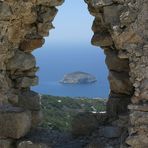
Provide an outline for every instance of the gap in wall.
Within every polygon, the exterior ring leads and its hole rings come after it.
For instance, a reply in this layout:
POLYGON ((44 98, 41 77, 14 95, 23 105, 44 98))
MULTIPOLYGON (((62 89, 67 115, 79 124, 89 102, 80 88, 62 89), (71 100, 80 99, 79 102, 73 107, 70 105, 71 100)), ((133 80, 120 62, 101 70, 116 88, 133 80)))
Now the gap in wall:
POLYGON ((39 78, 39 85, 31 88, 42 95, 42 101, 43 107, 42 107, 44 115, 43 127, 64 130, 70 130, 73 117, 81 112, 101 112, 106 110, 106 102, 108 97, 109 91, 108 74, 108 70, 105 63, 105 56, 102 49, 91 45, 91 39, 93 35, 91 28, 94 19, 89 13, 87 9, 87 5, 82 1, 66 1, 59 9, 59 11, 53 23, 56 28, 50 32, 50 36, 45 39, 45 45, 40 49, 34 51, 33 53, 37 60, 37 64, 40 68, 37 74, 39 78), (91 74, 97 78, 97 82, 90 84, 62 84, 58 82, 63 79, 64 75, 70 73, 78 71, 85 72, 91 74), (102 101, 98 101, 101 97, 102 101))
POLYGON ((40 49, 33 52, 37 60, 37 65, 41 68, 37 74, 39 77, 39 85, 32 88, 34 90, 40 93, 46 94, 50 94, 56 96, 65 96, 78 97, 78 96, 107 98, 109 93, 109 86, 107 78, 108 76, 108 71, 105 62, 105 56, 102 49, 92 46, 90 42, 93 33, 91 29, 92 23, 94 18, 88 12, 86 4, 82 1, 75 2, 67 1, 61 6, 57 15, 53 23, 56 28, 50 32, 50 36, 45 39, 46 41, 44 46, 40 49), (75 71, 80 71, 89 73, 93 75, 97 78, 97 82, 95 84, 87 85, 61 85, 59 82, 65 74, 70 73, 75 71))

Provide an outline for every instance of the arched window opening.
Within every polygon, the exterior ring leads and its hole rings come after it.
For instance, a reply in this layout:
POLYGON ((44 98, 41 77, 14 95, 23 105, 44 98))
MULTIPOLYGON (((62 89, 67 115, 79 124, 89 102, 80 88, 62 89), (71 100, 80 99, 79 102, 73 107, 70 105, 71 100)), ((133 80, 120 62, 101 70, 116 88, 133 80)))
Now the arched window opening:
POLYGON ((63 129, 70 129, 72 117, 80 112, 92 111, 93 113, 106 110, 106 100, 109 94, 109 86, 107 78, 108 76, 108 71, 105 62, 105 58, 104 51, 100 48, 91 45, 91 40, 93 33, 91 29, 92 23, 94 18, 90 15, 87 9, 87 5, 82 1, 66 1, 60 8, 58 13, 53 23, 56 28, 50 32, 50 36, 45 39, 46 41, 44 46, 40 49, 33 52, 37 60, 37 64, 40 68, 37 74, 39 78, 39 85, 31 88, 36 91, 42 95, 42 102, 44 107, 43 111, 45 116, 44 122, 44 126, 49 127, 54 127, 58 128, 58 126, 63 129), (91 76, 90 80, 94 78, 96 82, 86 84, 87 78, 80 79, 78 84, 65 84, 61 82, 66 74, 70 74, 72 73, 74 78, 74 74, 88 74, 91 76), (62 111, 63 116, 60 115, 62 111))

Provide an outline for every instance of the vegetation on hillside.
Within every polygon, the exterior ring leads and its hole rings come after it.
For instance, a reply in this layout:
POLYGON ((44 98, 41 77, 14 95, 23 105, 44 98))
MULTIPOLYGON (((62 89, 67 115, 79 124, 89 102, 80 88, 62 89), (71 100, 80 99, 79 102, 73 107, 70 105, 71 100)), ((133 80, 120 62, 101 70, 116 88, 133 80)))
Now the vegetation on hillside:
POLYGON ((44 117, 44 119, 42 125, 43 127, 48 128, 57 129, 62 131, 64 130, 66 131, 71 129, 71 122, 74 116, 79 113, 82 112, 96 112, 105 111, 106 109, 106 100, 104 99, 97 99, 79 98, 61 97, 52 96, 46 95, 42 95, 42 109, 44 117))

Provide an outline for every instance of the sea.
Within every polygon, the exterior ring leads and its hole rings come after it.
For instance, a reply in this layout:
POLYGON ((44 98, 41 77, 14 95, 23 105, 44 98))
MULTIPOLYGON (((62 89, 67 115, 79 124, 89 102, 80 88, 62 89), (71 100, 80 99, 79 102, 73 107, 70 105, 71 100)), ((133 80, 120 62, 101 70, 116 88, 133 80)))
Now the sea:
POLYGON ((83 43, 79 44, 64 44, 60 43, 48 44, 48 37, 46 40, 47 43, 41 48, 34 51, 33 54, 36 58, 37 65, 39 68, 39 72, 38 70, 37 75, 39 78, 39 83, 38 85, 31 88, 33 90, 41 94, 47 94, 55 96, 62 96, 77 97, 98 98, 107 98, 110 90, 109 89, 108 76, 108 72, 107 68, 105 64, 105 56, 102 49, 98 47, 95 47, 90 44, 83 43), (86 72, 93 75, 97 78, 97 82, 90 84, 62 84, 58 82, 63 79, 64 75, 76 71, 86 72))

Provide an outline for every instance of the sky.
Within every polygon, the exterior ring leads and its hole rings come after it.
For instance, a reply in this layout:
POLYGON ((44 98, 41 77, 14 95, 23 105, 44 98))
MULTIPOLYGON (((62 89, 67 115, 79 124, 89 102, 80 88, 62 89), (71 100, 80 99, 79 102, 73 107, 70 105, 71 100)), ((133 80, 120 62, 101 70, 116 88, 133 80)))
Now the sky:
POLYGON ((80 44, 88 42, 90 43, 93 33, 91 29, 94 17, 89 14, 87 7, 87 4, 83 1, 85 0, 65 0, 64 4, 61 6, 57 7, 59 11, 58 12, 54 20, 53 24, 55 27, 55 29, 50 31, 50 35, 48 39, 46 39, 50 44, 53 43, 57 42, 63 44, 80 44))
MULTIPOLYGON (((58 82, 63 78, 64 74, 76 71, 81 71, 90 73, 98 78, 98 83, 89 92, 93 94, 92 97, 96 94, 100 96, 103 94, 102 98, 108 94, 108 83, 107 76, 108 72, 105 63, 105 56, 102 49, 98 47, 91 45, 91 39, 93 35, 93 31, 91 29, 92 24, 94 19, 94 17, 90 15, 88 10, 87 5, 83 0, 66 0, 62 6, 57 7, 59 11, 58 12, 53 22, 55 29, 50 30, 49 37, 45 37, 45 43, 42 48, 34 51, 33 53, 35 56, 37 61, 37 65, 40 69, 37 74, 39 77, 39 85, 33 88, 34 90, 39 92, 44 93, 50 92, 50 94, 55 95, 59 95, 58 92, 63 94, 71 91, 65 86, 61 86, 58 82)), ((82 89, 78 88, 79 92, 82 91, 82 93, 86 94, 85 86, 82 89)), ((77 88, 71 89, 73 91, 77 94, 77 88)))

